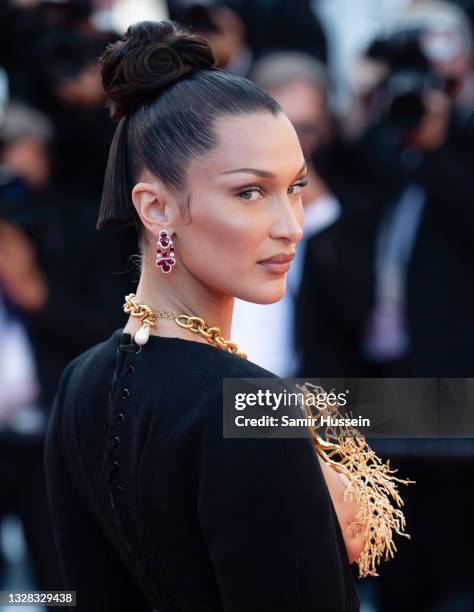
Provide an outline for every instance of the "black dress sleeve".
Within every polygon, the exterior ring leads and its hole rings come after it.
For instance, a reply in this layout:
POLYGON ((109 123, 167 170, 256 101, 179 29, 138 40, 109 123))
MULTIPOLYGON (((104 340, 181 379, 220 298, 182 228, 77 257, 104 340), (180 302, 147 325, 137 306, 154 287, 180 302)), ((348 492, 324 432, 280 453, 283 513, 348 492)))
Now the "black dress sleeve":
POLYGON ((274 612, 314 612, 318 610, 329 612, 353 612, 359 609, 359 603, 341 532, 316 454, 309 439, 285 439, 271 438, 249 439, 223 438, 221 418, 214 416, 222 412, 222 404, 217 396, 204 426, 200 458, 198 510, 200 522, 220 589, 225 612, 260 612, 265 609, 274 612))
POLYGON ((119 556, 94 518, 84 505, 67 468, 62 446, 68 443, 60 434, 60 424, 65 385, 73 366, 74 361, 64 372, 54 404, 48 427, 45 450, 45 461, 49 506, 54 529, 55 541, 61 567, 64 589, 76 591, 76 607, 66 608, 78 612, 102 612, 106 610, 144 612, 152 612, 152 606, 146 600, 119 556))

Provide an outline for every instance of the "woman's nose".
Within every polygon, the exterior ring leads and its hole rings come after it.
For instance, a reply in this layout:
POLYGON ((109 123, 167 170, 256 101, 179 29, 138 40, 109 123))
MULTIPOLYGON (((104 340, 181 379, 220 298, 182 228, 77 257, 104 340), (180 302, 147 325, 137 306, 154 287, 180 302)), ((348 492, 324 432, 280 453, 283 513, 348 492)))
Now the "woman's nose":
POLYGON ((275 239, 284 239, 290 243, 298 243, 301 239, 303 235, 304 216, 302 203, 292 203, 287 200, 280 205, 278 208, 276 219, 271 229, 270 236, 275 239))

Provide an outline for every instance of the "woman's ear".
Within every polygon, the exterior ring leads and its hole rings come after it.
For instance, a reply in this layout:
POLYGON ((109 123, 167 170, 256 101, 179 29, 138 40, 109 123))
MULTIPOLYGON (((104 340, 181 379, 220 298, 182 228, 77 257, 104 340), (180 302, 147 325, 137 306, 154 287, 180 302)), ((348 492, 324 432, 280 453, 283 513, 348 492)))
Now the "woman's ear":
POLYGON ((179 212, 179 208, 175 199, 169 190, 149 172, 147 171, 142 174, 142 181, 136 184, 132 191, 132 201, 139 217, 145 228, 154 235, 158 234, 159 229, 168 228, 176 223, 179 212))
POLYGON ((140 218, 143 225, 151 232, 156 234, 159 227, 165 227, 169 225, 171 221, 170 198, 169 193, 164 189, 160 183, 153 180, 145 180, 135 185, 132 191, 132 201, 140 218))

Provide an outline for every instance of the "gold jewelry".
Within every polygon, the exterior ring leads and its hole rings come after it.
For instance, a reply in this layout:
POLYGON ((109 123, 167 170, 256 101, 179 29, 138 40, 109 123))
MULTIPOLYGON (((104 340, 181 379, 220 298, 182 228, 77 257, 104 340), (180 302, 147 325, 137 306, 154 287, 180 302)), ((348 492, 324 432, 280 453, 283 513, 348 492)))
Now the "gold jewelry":
POLYGON ((154 311, 148 306, 144 304, 139 304, 134 293, 131 293, 125 296, 125 301, 123 308, 125 313, 140 320, 142 327, 138 330, 134 336, 135 342, 140 346, 144 345, 148 341, 151 329, 155 327, 157 317, 172 320, 179 326, 199 335, 206 339, 207 342, 220 349, 238 356, 247 360, 247 355, 239 350, 236 344, 229 340, 225 340, 222 336, 220 328, 215 326, 209 327, 202 318, 183 314, 175 314, 163 311, 154 311))
MULTIPOLYGON (((397 478, 393 474, 398 471, 390 469, 390 461, 384 463, 368 445, 363 435, 352 426, 335 428, 331 426, 326 429, 325 440, 320 435, 320 425, 307 426, 317 454, 333 469, 347 478, 349 483, 344 493, 345 501, 352 502, 361 507, 350 527, 352 539, 356 538, 365 526, 364 547, 357 561, 359 569, 359 578, 369 576, 378 576, 376 569, 383 557, 387 561, 397 550, 393 540, 393 532, 410 539, 410 535, 404 531, 406 523, 405 517, 399 507, 405 505, 398 492, 397 483, 408 485, 415 481, 397 478), (392 506, 391 499, 395 502, 398 508, 392 506)), ((149 340, 150 329, 154 329, 157 317, 172 320, 181 327, 201 335, 212 345, 246 359, 246 355, 239 351, 235 343, 224 340, 218 327, 210 327, 199 317, 153 310, 148 306, 137 302, 135 294, 131 293, 125 297, 124 312, 140 320, 142 327, 134 336, 135 343, 142 345, 149 340)), ((324 416, 340 416, 336 407, 328 404, 324 410, 318 408, 317 414, 311 413, 310 402, 303 401, 303 406, 312 423, 324 416)), ((322 388, 308 383, 296 386, 306 393, 323 392, 322 388)))
MULTIPOLYGON (((337 472, 347 477, 349 484, 344 493, 345 501, 356 503, 360 508, 351 526, 365 527, 365 540, 364 547, 357 561, 359 569, 359 579, 368 576, 378 576, 376 569, 383 557, 387 561, 397 550, 393 540, 393 531, 410 540, 410 535, 404 532, 406 521, 403 512, 399 509, 404 503, 398 491, 397 483, 407 485, 415 482, 411 480, 398 478, 393 475, 399 470, 390 469, 390 460, 384 463, 370 447, 361 433, 353 426, 327 426, 324 440, 320 435, 321 426, 317 424, 321 417, 340 417, 337 406, 327 404, 323 410, 317 409, 317 414, 312 412, 309 403, 303 402, 306 414, 314 419, 315 424, 308 427, 317 454, 337 472), (393 507, 391 500, 395 502, 398 508, 393 507)), ((322 387, 306 383, 298 386, 303 392, 312 394, 324 392, 322 387)))

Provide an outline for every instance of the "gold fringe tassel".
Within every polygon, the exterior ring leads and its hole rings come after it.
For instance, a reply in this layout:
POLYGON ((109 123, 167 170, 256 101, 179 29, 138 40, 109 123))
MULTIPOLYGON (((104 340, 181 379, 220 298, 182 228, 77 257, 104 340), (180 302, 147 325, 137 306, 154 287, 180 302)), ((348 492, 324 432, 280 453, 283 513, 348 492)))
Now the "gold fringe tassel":
MULTIPOLYGON (((393 539, 393 532, 410 539, 410 535, 405 532, 406 520, 400 508, 404 503, 399 493, 397 484, 413 484, 412 480, 398 478, 394 475, 398 470, 390 468, 390 461, 383 462, 370 447, 361 433, 352 426, 325 427, 325 438, 320 437, 322 427, 316 424, 308 427, 316 450, 319 456, 336 471, 346 476, 350 482, 344 494, 345 501, 353 502, 361 507, 352 525, 362 524, 366 527, 364 547, 357 561, 360 579, 367 576, 378 576, 377 569, 382 559, 393 558, 397 549, 393 539)), ((305 400, 304 405, 307 416, 313 419, 323 416, 334 418, 341 418, 338 407, 328 405, 322 410, 318 409, 315 414, 305 400)), ((308 383, 297 386, 306 394, 324 393, 324 388, 308 383)))

